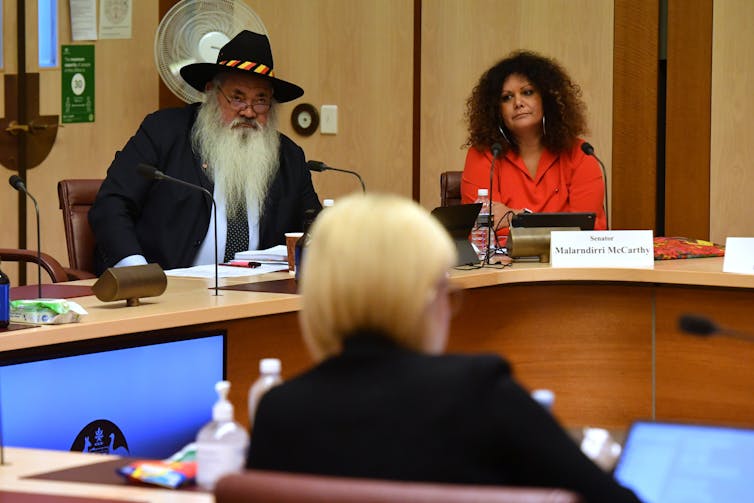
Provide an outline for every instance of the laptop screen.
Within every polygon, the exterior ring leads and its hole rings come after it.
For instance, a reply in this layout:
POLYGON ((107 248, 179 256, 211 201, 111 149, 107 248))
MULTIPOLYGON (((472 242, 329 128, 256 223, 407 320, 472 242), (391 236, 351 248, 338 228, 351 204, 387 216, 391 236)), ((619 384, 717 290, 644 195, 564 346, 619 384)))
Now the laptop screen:
POLYGON ((754 430, 723 427, 642 421, 634 423, 629 432, 614 474, 615 478, 623 485, 632 489, 642 501, 649 503, 679 503, 684 502, 707 503, 752 501, 754 497, 754 430))

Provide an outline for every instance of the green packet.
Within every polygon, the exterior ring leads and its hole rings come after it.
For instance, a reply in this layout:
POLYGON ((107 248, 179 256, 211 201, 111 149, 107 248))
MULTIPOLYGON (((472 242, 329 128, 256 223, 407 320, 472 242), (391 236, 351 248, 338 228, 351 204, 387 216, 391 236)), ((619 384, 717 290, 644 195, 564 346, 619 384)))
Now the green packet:
POLYGON ((78 322, 82 316, 87 314, 86 310, 75 302, 62 299, 34 299, 32 300, 15 300, 10 302, 10 321, 16 323, 45 324, 60 324, 78 322))

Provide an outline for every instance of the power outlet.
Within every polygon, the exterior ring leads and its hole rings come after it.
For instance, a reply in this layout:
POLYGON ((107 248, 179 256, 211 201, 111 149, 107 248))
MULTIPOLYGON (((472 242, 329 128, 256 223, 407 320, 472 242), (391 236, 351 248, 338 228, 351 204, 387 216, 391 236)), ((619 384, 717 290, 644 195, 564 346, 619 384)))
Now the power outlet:
POLYGON ((338 109, 337 105, 321 105, 320 122, 320 130, 321 134, 330 134, 335 135, 338 131, 338 109))

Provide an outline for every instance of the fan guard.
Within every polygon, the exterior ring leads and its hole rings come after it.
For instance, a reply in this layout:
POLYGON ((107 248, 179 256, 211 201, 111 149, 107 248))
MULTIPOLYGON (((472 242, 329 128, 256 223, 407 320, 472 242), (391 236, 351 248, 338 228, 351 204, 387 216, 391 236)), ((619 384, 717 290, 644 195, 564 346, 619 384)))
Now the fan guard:
POLYGON ((179 72, 183 66, 194 63, 215 62, 220 48, 243 29, 266 35, 267 31, 260 17, 242 0, 182 0, 174 5, 162 19, 157 29, 154 46, 155 62, 160 76, 167 87, 186 104, 204 100, 204 95, 185 82, 179 72))

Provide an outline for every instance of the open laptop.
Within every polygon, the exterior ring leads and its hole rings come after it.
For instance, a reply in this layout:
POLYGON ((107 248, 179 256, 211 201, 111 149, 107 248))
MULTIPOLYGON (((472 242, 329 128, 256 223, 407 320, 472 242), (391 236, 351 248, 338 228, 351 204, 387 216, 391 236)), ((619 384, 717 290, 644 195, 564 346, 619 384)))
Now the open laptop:
POLYGON ((577 227, 583 230, 593 230, 596 216, 595 212, 562 212, 558 213, 520 213, 513 216, 511 222, 511 227, 543 228, 566 227, 577 227))
POLYGON ((480 261, 474 249, 469 240, 469 236, 483 205, 480 203, 458 205, 439 207, 432 210, 431 214, 438 219, 450 235, 456 247, 458 258, 456 266, 465 265, 478 264, 480 261))
POLYGON ((637 421, 630 428, 620 457, 614 472, 615 478, 623 485, 632 489, 643 502, 652 503, 708 502, 712 503, 754 501, 754 429, 733 428, 719 426, 643 421, 637 421))

